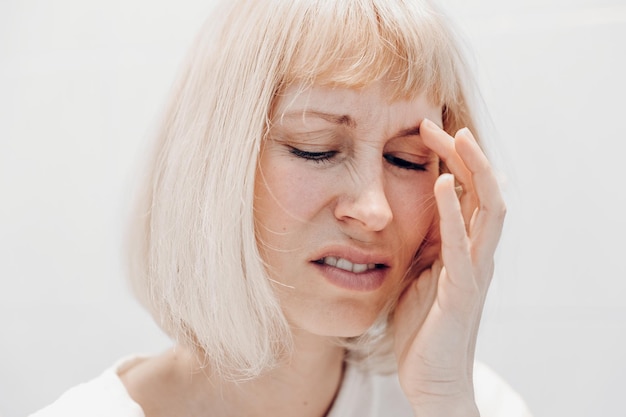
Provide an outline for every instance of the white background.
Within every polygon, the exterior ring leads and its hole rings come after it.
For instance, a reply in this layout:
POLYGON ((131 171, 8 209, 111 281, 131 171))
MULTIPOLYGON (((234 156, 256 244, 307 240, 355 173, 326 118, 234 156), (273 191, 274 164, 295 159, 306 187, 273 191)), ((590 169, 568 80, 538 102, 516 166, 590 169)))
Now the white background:
MULTIPOLYGON (((146 0, 83 1, 79 0, 2 0, 0 7, 0 417, 20 417, 49 403, 71 386, 94 377, 120 357, 133 352, 158 352, 169 343, 129 294, 124 279, 121 243, 135 168, 183 54, 211 5, 211 1, 150 2, 146 0)), ((489 142, 502 172, 509 209, 508 221, 498 259, 497 275, 488 302, 478 350, 479 358, 497 370, 524 396, 536 416, 625 416, 626 332, 626 215, 624 152, 626 105, 626 2, 622 0, 473 1, 447 0, 446 5, 473 47, 484 96, 495 129, 489 142)))

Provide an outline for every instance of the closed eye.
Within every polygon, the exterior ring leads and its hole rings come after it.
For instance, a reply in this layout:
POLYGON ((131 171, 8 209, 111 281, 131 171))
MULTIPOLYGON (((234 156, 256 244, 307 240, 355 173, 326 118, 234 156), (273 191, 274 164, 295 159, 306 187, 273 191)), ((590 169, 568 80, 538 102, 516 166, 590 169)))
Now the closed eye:
POLYGON ((402 159, 390 154, 382 155, 386 161, 392 165, 403 169, 421 171, 427 171, 427 164, 421 164, 412 162, 402 159))
POLYGON ((336 155, 338 151, 311 152, 306 151, 293 147, 290 147, 290 153, 300 158, 317 162, 319 163, 328 161, 336 155))

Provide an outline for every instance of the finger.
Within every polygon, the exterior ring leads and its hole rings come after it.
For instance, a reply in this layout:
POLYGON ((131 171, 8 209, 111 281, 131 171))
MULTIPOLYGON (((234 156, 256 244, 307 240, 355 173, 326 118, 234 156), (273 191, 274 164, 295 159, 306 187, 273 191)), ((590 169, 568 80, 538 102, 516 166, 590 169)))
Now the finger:
POLYGON ((424 118, 420 125, 420 135, 425 145, 435 152, 446 164, 451 172, 462 185, 467 186, 471 185, 471 173, 466 167, 455 149, 454 138, 438 126, 433 122, 424 118))
MULTIPOLYGON (((478 199, 475 190, 474 182, 472 177, 469 187, 468 185, 462 186, 462 190, 459 198, 460 198, 461 209, 466 226, 467 231, 469 232, 471 225, 472 219, 476 212, 478 204, 478 199)), ((463 128, 456 133, 455 138, 455 152, 456 150, 456 144, 458 136, 463 133, 463 128)), ((457 156, 462 159, 457 150, 457 156)), ((463 160, 463 164, 465 168, 465 163, 463 160)))
POLYGON ((492 258, 501 234, 503 222, 506 212, 506 208, 497 179, 491 165, 469 130, 464 128, 456 136, 455 146, 458 153, 471 173, 478 203, 478 209, 473 220, 470 233, 473 242, 475 242, 474 250, 479 259, 487 260, 492 258))
POLYGON ((455 139, 434 123, 428 119, 424 119, 420 125, 420 134, 425 144, 437 154, 455 177, 461 186, 462 191, 461 198, 461 209, 465 223, 469 227, 470 220, 476 207, 476 199, 473 188, 472 176, 470 172, 459 155, 455 147, 455 139))
MULTIPOLYGON (((497 180, 489 162, 469 129, 465 128, 460 130, 455 137, 455 144, 457 151, 472 174, 479 207, 474 216, 470 233, 475 270, 481 292, 481 298, 473 326, 472 334, 468 347, 469 354, 473 357, 475 350, 475 344, 487 290, 493 275, 493 254, 501 233, 503 219, 498 220, 498 207, 504 207, 497 180)), ((472 375, 472 364, 468 363, 467 375, 472 375)))
POLYGON ((449 174, 442 174, 435 183, 435 195, 440 216, 440 222, 442 246, 442 258, 445 268, 445 282, 441 282, 440 285, 446 285, 446 290, 441 295, 446 297, 450 296, 449 302, 456 307, 466 312, 473 309, 478 291, 473 275, 473 268, 470 250, 470 244, 461 213, 460 203, 454 190, 454 177, 449 174))

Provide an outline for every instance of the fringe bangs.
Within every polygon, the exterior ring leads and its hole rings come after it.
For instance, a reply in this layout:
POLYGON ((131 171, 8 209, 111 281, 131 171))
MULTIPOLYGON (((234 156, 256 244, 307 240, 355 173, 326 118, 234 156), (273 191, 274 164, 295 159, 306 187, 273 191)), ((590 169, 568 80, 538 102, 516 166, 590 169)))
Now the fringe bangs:
POLYGON ((461 87, 458 82, 459 76, 455 63, 459 55, 440 15, 426 3, 418 2, 413 7, 399 8, 377 1, 335 2, 330 6, 311 4, 302 21, 297 23, 299 27, 288 29, 299 35, 287 49, 293 51, 291 56, 286 56, 284 87, 300 82, 306 86, 314 84, 358 89, 382 79, 390 81, 389 99, 394 100, 414 97, 424 91, 435 105, 458 103, 461 87))

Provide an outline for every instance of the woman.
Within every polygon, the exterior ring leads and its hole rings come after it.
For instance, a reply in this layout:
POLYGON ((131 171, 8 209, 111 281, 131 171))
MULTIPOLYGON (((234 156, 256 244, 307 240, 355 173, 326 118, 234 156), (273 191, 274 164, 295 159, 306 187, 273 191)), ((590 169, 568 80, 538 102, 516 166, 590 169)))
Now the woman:
POLYGON ((131 232, 131 278, 136 294, 176 344, 161 356, 125 360, 95 380, 72 390, 35 416, 67 415, 164 416, 466 416, 529 416, 523 402, 495 376, 478 364, 474 376, 474 348, 482 308, 493 270, 493 258, 505 211, 494 173, 478 144, 467 71, 447 23, 429 2, 392 0, 246 0, 225 2, 204 25, 176 86, 164 118, 131 232))

